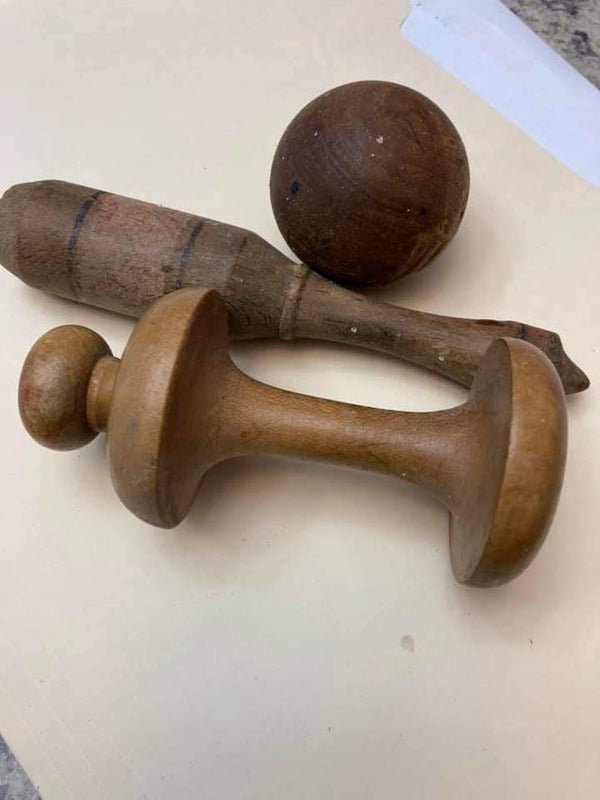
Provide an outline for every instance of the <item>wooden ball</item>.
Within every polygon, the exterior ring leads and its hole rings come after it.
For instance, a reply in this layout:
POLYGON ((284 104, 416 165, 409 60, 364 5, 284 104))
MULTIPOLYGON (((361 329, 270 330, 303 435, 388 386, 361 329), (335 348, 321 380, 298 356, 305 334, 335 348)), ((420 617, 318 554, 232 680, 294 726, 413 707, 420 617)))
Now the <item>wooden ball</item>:
POLYGON ((454 236, 463 216, 469 191, 469 167, 464 145, 454 125, 437 105, 418 92, 404 86, 380 81, 365 81, 339 86, 316 98, 299 112, 284 133, 275 152, 270 179, 271 204, 281 233, 292 250, 304 262, 327 277, 344 284, 384 284, 426 266, 454 236))
POLYGON ((97 361, 112 352, 103 338, 90 329, 74 325, 66 325, 54 329, 42 336, 32 347, 23 366, 19 386, 19 408, 22 420, 29 434, 39 443, 52 449, 69 450, 80 447, 92 440, 98 433, 89 426, 86 412, 88 385, 97 361))

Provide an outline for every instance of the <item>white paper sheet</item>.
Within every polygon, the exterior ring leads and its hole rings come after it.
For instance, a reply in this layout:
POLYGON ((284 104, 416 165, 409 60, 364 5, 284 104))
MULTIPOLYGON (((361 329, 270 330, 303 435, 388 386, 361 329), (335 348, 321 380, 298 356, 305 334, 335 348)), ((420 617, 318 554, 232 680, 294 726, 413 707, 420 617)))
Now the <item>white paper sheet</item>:
POLYGON ((498 0, 413 0, 414 9, 402 26, 404 36, 518 126, 539 144, 578 174, 596 185, 600 185, 600 92, 536 35, 498 0))

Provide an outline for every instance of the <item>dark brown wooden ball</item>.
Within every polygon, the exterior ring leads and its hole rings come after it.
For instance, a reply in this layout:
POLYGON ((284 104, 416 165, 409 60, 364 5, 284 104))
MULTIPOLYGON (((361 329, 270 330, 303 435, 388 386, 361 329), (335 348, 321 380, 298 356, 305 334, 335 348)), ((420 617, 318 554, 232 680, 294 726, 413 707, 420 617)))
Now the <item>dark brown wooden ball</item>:
POLYGON ((270 179, 271 204, 279 227, 289 246, 301 260, 329 278, 344 284, 384 284, 427 265, 454 236, 463 216, 469 191, 469 170, 466 152, 459 134, 444 112, 427 97, 405 86, 379 81, 364 81, 333 88, 304 107, 288 126, 275 152, 270 179))

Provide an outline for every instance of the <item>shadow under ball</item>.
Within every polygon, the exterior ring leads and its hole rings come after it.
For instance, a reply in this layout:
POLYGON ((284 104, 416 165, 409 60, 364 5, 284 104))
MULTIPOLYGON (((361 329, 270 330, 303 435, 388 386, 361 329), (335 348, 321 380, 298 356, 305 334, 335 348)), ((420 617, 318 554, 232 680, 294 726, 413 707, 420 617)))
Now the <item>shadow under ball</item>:
POLYGON ((275 152, 270 179, 271 203, 280 231, 291 249, 302 261, 329 278, 343 284, 366 285, 385 284, 426 266, 455 235, 464 214, 469 188, 469 169, 465 147, 454 125, 437 105, 415 90, 389 82, 363 81, 337 87, 323 94, 304 107, 286 129, 275 152))

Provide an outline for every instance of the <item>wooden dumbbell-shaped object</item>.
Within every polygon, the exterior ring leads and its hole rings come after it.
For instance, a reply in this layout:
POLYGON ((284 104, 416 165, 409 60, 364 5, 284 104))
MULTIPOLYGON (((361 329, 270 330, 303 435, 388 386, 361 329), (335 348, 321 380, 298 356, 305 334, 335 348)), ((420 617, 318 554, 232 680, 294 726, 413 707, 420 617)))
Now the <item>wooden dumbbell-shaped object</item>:
POLYGON ((268 386, 245 375, 233 364, 228 353, 228 323, 225 305, 216 292, 187 288, 159 299, 138 323, 119 363, 99 336, 88 329, 68 325, 48 332, 32 347, 22 371, 19 395, 21 416, 28 431, 38 442, 61 450, 83 445, 98 432, 106 430, 112 479, 119 497, 133 513, 155 526, 174 527, 185 517, 208 468, 229 457, 260 453, 317 460, 394 475, 428 488, 450 511, 450 547, 453 570, 458 581, 479 586, 494 586, 517 576, 532 559, 546 535, 560 493, 566 450, 566 415, 564 394, 555 370, 541 351, 524 341, 499 339, 488 348, 464 405, 439 412, 417 413, 374 409, 300 395, 268 386))
POLYGON ((459 319, 425 313, 374 301, 330 282, 303 265, 295 264, 252 231, 105 192, 56 181, 45 181, 12 187, 0 200, 0 263, 29 285, 60 296, 138 317, 160 296, 180 288, 200 286, 217 290, 224 298, 231 317, 231 336, 242 339, 268 337, 321 339, 360 346, 392 354, 439 373, 469 387, 480 360, 493 340, 504 335, 526 340, 543 350, 555 365, 567 393, 582 391, 590 384, 586 376, 565 354, 558 334, 518 322, 459 319))

